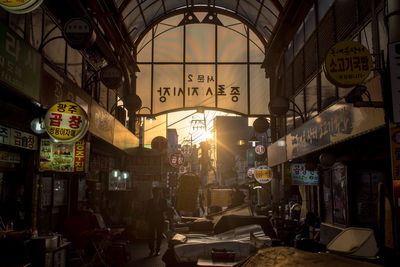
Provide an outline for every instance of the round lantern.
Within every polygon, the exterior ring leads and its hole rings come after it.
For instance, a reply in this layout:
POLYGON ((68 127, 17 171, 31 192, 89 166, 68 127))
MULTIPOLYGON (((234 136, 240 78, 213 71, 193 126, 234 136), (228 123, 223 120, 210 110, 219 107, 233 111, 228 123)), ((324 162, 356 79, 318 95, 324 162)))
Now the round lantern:
POLYGON ((64 25, 63 30, 63 34, 64 38, 67 42, 72 48, 80 50, 82 49, 91 47, 94 43, 96 39, 96 35, 94 30, 89 20, 83 17, 76 18, 72 18, 67 21, 64 25))
POLYGON ((258 133, 263 133, 267 131, 269 127, 269 123, 267 119, 263 117, 259 117, 253 122, 253 126, 254 130, 258 133))
POLYGON ((151 148, 156 150, 160 152, 164 152, 167 151, 168 147, 168 141, 165 137, 159 136, 158 136, 154 138, 151 143, 151 148))
POLYGON ((270 101, 268 107, 269 105, 269 110, 271 114, 277 116, 281 116, 286 114, 289 108, 289 100, 286 98, 282 96, 274 96, 270 101))
POLYGON ((83 138, 87 131, 89 126, 89 122, 88 117, 84 109, 77 104, 73 102, 69 101, 63 101, 55 104, 49 108, 45 116, 45 122, 46 130, 53 142, 64 143, 71 143, 76 142, 83 138))
POLYGON ((120 68, 116 65, 109 65, 101 69, 101 71, 100 76, 101 80, 106 87, 113 89, 118 89, 121 85, 123 81, 123 74, 120 68))
POLYGON ((335 155, 331 153, 327 152, 325 152, 321 154, 320 153, 319 160, 323 166, 324 167, 330 167, 335 163, 336 159, 335 155))
POLYGON ((142 106, 142 102, 139 96, 135 94, 129 94, 131 95, 127 95, 124 100, 124 105, 130 112, 134 112, 138 111, 141 107, 142 106))

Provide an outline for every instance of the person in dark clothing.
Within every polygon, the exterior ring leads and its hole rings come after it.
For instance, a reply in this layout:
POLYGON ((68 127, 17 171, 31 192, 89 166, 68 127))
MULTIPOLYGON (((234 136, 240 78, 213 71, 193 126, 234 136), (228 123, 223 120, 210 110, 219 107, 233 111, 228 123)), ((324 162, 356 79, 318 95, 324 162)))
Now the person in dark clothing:
POLYGON ((167 201, 161 196, 161 192, 160 188, 154 187, 152 190, 153 198, 147 201, 146 212, 146 218, 148 223, 149 229, 149 247, 150 251, 149 256, 152 256, 155 252, 157 256, 160 255, 161 238, 162 236, 164 225, 164 221, 166 217, 167 209, 168 211, 167 201), (154 251, 154 245, 156 245, 156 249, 154 251))
POLYGON ((13 225, 13 230, 26 230, 29 228, 26 216, 26 212, 23 200, 24 192, 24 185, 20 185, 15 189, 14 193, 15 192, 11 199, 8 200, 6 207, 7 211, 6 219, 7 223, 12 221, 13 225))
POLYGON ((245 195, 239 188, 236 184, 235 186, 232 193, 232 202, 231 207, 239 206, 240 205, 244 203, 245 195))

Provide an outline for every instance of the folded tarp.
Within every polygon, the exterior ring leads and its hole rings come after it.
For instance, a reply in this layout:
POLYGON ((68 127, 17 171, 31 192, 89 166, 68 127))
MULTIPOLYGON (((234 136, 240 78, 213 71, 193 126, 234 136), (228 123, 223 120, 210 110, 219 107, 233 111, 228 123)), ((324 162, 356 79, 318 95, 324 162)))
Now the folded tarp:
POLYGON ((235 252, 235 259, 242 259, 249 256, 258 246, 259 248, 261 242, 263 246, 271 246, 272 242, 264 233, 260 225, 248 225, 232 229, 229 231, 212 236, 196 236, 188 237, 185 243, 174 246, 174 252, 177 262, 196 262, 198 258, 202 257, 206 258, 210 258, 212 249, 224 249, 235 252))
POLYGON ((252 216, 230 215, 225 215, 218 220, 214 226, 214 234, 217 234, 225 232, 237 227, 254 224, 260 225, 266 236, 274 239, 278 238, 270 222, 266 216, 252 216))

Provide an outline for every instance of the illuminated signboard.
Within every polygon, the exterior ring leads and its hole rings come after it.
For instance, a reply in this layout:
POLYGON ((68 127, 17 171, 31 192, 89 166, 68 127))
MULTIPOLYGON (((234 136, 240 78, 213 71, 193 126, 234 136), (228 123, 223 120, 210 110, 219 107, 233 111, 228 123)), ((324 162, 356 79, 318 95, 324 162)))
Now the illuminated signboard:
POLYGON ((273 176, 273 171, 268 166, 264 165, 257 167, 254 172, 254 176, 256 180, 260 183, 268 183, 272 180, 273 176))
POLYGON ((305 165, 304 163, 301 163, 297 164, 291 164, 291 167, 289 167, 289 175, 291 176, 293 185, 306 185, 317 186, 318 184, 318 180, 319 176, 318 175, 318 171, 312 171, 306 170, 305 165))
POLYGON ((325 72, 328 79, 335 84, 342 87, 350 87, 360 83, 366 79, 370 73, 372 68, 372 61, 370 53, 361 43, 352 41, 345 41, 336 44, 330 48, 325 59, 325 72))
POLYGON ((50 108, 46 114, 45 119, 46 130, 52 140, 52 141, 60 143, 72 143, 77 141, 81 139, 86 133, 88 129, 88 117, 85 111, 78 105, 72 102, 67 101, 63 101, 55 104, 50 108))
POLYGON ((88 172, 89 148, 89 143, 84 140, 81 140, 75 143, 69 144, 65 144, 55 143, 48 139, 42 139, 40 143, 40 151, 39 170, 42 171, 72 172, 88 172))
POLYGON ((35 135, 25 132, 10 128, 0 125, 0 144, 4 144, 17 147, 33 150, 37 150, 38 144, 38 139, 35 135))

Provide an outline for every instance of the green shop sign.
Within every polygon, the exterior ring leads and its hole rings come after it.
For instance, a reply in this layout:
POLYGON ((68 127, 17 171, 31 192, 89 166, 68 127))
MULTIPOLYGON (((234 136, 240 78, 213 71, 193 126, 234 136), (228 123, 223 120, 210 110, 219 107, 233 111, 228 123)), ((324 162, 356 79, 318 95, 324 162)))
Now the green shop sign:
POLYGON ((0 81, 22 92, 26 95, 36 100, 39 100, 40 81, 41 61, 41 55, 31 47, 21 38, 10 29, 0 22, 0 81))

